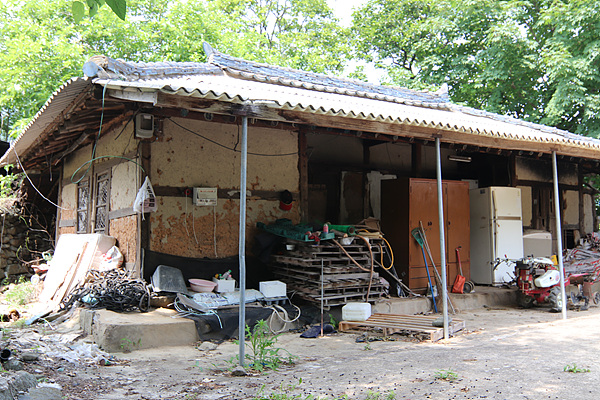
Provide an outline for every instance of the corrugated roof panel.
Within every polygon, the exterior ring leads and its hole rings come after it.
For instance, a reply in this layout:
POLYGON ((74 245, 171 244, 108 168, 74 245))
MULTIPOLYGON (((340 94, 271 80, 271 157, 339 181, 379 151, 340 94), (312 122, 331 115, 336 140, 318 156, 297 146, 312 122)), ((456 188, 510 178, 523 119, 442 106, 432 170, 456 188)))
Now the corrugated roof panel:
POLYGON ((73 78, 62 85, 58 90, 54 92, 26 127, 14 141, 9 149, 0 159, 0 165, 15 164, 17 160, 14 153, 16 151, 19 156, 27 153, 31 146, 35 143, 39 136, 47 127, 60 117, 68 119, 72 107, 76 105, 74 103, 79 96, 92 88, 92 84, 91 80, 84 78, 73 78))

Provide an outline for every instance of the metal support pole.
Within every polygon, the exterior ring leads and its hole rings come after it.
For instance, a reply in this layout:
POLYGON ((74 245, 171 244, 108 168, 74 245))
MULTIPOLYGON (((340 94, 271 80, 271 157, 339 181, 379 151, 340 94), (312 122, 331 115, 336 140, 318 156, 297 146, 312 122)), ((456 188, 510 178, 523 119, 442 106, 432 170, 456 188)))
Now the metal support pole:
POLYGON ((567 310, 566 305, 567 301, 566 297, 563 258, 562 231, 561 222, 560 199, 560 195, 558 183, 557 163, 556 152, 553 150, 552 157, 554 192, 554 200, 556 224, 557 246, 557 255, 560 277, 560 284, 562 300, 562 318, 567 320, 567 310))
POLYGON ((246 215, 247 157, 247 151, 248 119, 245 115, 242 120, 241 155, 240 186, 240 209, 239 232, 239 280, 240 294, 239 317, 239 364, 244 367, 245 349, 245 324, 246 276, 245 245, 246 229, 246 215))
POLYGON ((441 271, 442 281, 443 315, 443 330, 445 339, 449 339, 448 307, 447 275, 447 271, 445 249, 445 223, 443 209, 444 206, 443 201, 442 178, 441 169, 441 157, 440 138, 435 138, 436 150, 436 165, 437 183, 438 205, 440 240, 441 271))

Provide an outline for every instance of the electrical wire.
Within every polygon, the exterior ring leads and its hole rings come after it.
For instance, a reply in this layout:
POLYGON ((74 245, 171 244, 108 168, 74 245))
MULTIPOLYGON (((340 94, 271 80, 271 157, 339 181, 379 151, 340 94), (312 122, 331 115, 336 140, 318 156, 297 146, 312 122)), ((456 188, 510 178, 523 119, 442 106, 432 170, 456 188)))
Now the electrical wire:
POLYGON ((190 237, 187 220, 188 214, 188 202, 187 204, 188 196, 188 190, 186 190, 185 193, 185 209, 184 226, 188 237, 190 237))
MULTIPOLYGON (((174 121, 173 118, 169 118, 170 121, 177 126, 194 135, 202 138, 207 141, 225 149, 236 152, 241 152, 241 150, 237 150, 236 148, 232 148, 222 144, 216 141, 202 135, 174 121)), ((267 154, 261 153, 247 152, 248 155, 268 157, 277 157, 297 155, 299 153, 295 152, 278 154, 267 154)))
POLYGON ((65 299, 60 304, 61 309, 69 309, 74 303, 78 301, 83 303, 90 308, 103 308, 114 311, 131 311, 137 309, 143 312, 148 311, 150 306, 150 290, 147 283, 141 279, 133 279, 129 278, 124 270, 116 268, 105 272, 90 270, 86 276, 83 284, 73 289, 65 299))
POLYGON ((213 229, 213 240, 214 246, 215 258, 218 258, 217 251, 217 244, 216 235, 217 223, 216 210, 216 206, 213 206, 213 222, 214 220, 213 229))
POLYGON ((25 176, 31 185, 38 194, 45 200, 56 207, 62 210, 71 210, 73 209, 64 208, 55 203, 42 194, 34 184, 25 170, 22 164, 17 152, 15 148, 13 146, 13 151, 15 155, 21 169, 25 175, 25 176))
POLYGON ((88 172, 91 167, 91 163, 98 160, 105 158, 117 158, 125 160, 133 163, 141 169, 143 173, 147 173, 144 169, 141 164, 134 160, 123 156, 107 155, 96 157, 85 162, 78 168, 74 172, 71 177, 71 182, 76 184, 82 181, 88 172), (89 164, 90 165, 86 171, 78 181, 74 181, 75 175, 84 167, 89 164))
POLYGON ((194 237, 197 245, 199 245, 199 243, 196 232, 195 226, 194 209, 193 207, 192 209, 192 225, 194 237))
POLYGON ((270 331, 274 334, 283 333, 286 329, 286 324, 295 322, 300 318, 301 314, 301 309, 295 305, 288 299, 288 302, 297 310, 297 314, 295 318, 289 320, 289 316, 287 312, 283 307, 276 304, 267 307, 274 311, 270 316, 268 324, 270 331), (283 327, 275 331, 272 326, 273 318, 274 315, 278 317, 283 323, 283 327))
POLYGON ((214 310, 210 310, 206 312, 201 312, 190 307, 184 304, 176 297, 173 303, 173 307, 179 312, 181 317, 194 316, 200 316, 215 315, 219 323, 221 329, 223 329, 222 322, 218 313, 214 310))

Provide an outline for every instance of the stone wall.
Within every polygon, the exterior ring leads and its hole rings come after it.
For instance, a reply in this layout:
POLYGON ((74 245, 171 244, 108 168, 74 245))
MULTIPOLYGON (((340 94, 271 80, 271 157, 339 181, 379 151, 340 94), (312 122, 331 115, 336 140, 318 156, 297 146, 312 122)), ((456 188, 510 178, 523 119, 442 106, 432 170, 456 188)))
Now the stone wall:
POLYGON ((17 207, 5 208, 0 206, 0 280, 8 277, 12 278, 18 275, 33 273, 30 265, 38 263, 43 263, 42 252, 52 248, 52 241, 47 232, 43 229, 38 229, 30 216, 24 215, 19 211, 17 207))

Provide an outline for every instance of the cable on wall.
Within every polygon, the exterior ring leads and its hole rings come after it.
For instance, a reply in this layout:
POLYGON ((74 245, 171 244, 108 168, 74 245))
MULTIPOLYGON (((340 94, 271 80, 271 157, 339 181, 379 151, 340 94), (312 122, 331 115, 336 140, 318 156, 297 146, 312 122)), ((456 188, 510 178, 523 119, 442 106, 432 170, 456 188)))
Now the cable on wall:
MULTIPOLYGON (((190 133, 194 135, 202 138, 207 141, 225 149, 236 152, 241 152, 238 150, 234 147, 234 148, 229 147, 209 138, 198 133, 176 122, 171 117, 167 119, 169 119, 172 123, 190 133)), ((297 155, 297 152, 277 154, 269 154, 248 152, 246 153, 249 155, 268 157, 277 157, 297 155)), ((236 146, 237 148, 237 143, 236 146)))

